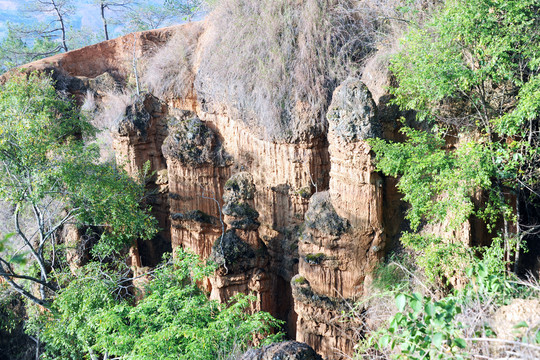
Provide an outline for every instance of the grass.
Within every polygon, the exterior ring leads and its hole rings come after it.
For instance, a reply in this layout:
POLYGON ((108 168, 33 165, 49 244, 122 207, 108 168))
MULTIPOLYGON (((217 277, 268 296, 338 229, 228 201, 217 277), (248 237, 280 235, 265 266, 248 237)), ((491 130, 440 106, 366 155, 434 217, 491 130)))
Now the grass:
POLYGON ((113 138, 112 134, 117 128, 120 121, 125 114, 126 108, 133 103, 134 99, 133 92, 128 89, 122 92, 116 91, 110 91, 104 94, 103 98, 99 102, 95 99, 95 95, 89 91, 81 108, 82 113, 87 116, 91 124, 97 128, 98 132, 94 141, 99 146, 101 155, 100 160, 102 162, 113 161, 115 156, 113 146, 113 138))
POLYGON ((195 82, 195 89, 199 98, 207 104, 213 102, 230 104, 237 111, 237 115, 261 137, 280 142, 294 142, 312 139, 325 131, 327 126, 325 115, 333 90, 349 76, 360 76, 365 60, 379 48, 389 34, 397 33, 406 24, 423 18, 423 14, 435 0, 415 0, 406 2, 398 0, 368 0, 364 1, 342 0, 222 0, 217 4, 208 21, 210 27, 204 37, 205 41, 200 58, 201 62, 195 82))

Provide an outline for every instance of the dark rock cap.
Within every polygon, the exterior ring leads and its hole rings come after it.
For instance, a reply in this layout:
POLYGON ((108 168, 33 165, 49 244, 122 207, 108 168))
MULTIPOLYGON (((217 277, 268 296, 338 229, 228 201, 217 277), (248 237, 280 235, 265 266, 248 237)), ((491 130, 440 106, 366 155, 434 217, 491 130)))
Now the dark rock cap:
POLYGON ((357 78, 349 77, 334 91, 331 103, 327 113, 327 118, 329 125, 329 131, 333 132, 347 142, 352 142, 380 136, 381 131, 377 115, 377 107, 367 86, 357 78))
POLYGON ((241 360, 323 360, 323 358, 319 355, 307 344, 294 341, 287 341, 285 342, 277 343, 266 346, 261 349, 251 349, 244 354, 241 358, 241 360))

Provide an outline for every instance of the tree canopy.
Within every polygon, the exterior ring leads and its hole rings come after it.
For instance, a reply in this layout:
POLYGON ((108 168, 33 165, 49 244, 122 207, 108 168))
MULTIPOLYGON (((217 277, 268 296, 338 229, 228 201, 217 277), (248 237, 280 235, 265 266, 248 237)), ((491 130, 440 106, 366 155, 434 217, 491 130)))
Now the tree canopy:
POLYGON ((379 169, 390 175, 402 177, 398 186, 411 206, 408 215, 414 230, 424 221, 441 224, 446 217, 450 230, 456 230, 472 215, 480 216, 492 230, 500 220, 504 223, 499 235, 504 245, 505 261, 519 263, 520 247, 525 236, 539 230, 523 215, 524 211, 538 212, 539 174, 537 170, 539 161, 540 76, 540 6, 536 0, 515 1, 447 0, 430 22, 419 28, 413 27, 403 40, 399 53, 391 59, 391 69, 399 85, 392 89, 395 101, 403 110, 415 110, 424 130, 415 130, 405 126, 403 130, 410 140, 400 144, 377 140, 371 142, 377 155, 379 169), (449 152, 443 139, 459 135, 458 150, 449 152), (483 193, 482 206, 475 206, 472 197, 478 190, 483 193), (517 235, 512 235, 512 223, 517 225, 517 235))
POLYGON ((95 253, 109 254, 131 244, 135 239, 150 239, 156 232, 156 221, 141 203, 144 197, 144 184, 133 181, 126 173, 110 163, 98 163, 99 151, 97 146, 86 146, 84 140, 95 136, 95 130, 77 110, 72 101, 58 95, 49 77, 32 74, 28 76, 20 74, 14 76, 0 88, 0 199, 8 205, 6 211, 12 211, 12 238, 2 246, 0 253, 0 275, 18 291, 39 304, 46 306, 47 302, 45 287, 54 292, 58 288, 50 277, 48 250, 56 244, 57 231, 70 222, 81 228, 92 227, 101 235, 100 240, 94 248, 95 253), (40 267, 35 276, 22 275, 15 264, 22 259, 31 259, 40 267), (33 296, 20 280, 30 280, 41 285, 40 297, 33 296))
POLYGON ((168 265, 158 268, 145 288, 145 297, 134 306, 130 297, 118 296, 118 287, 123 279, 109 272, 104 277, 102 265, 96 263, 85 267, 79 277, 70 282, 61 292, 53 304, 52 313, 36 318, 30 327, 39 332, 46 344, 46 359, 81 359, 86 353, 97 359, 98 354, 105 358, 146 359, 231 359, 245 351, 252 342, 266 337, 265 343, 280 339, 280 334, 272 335, 273 329, 281 323, 263 311, 253 313, 249 310, 251 298, 242 294, 237 295, 229 305, 207 300, 207 296, 196 284, 212 274, 214 267, 203 264, 195 255, 179 251, 174 266, 168 265))

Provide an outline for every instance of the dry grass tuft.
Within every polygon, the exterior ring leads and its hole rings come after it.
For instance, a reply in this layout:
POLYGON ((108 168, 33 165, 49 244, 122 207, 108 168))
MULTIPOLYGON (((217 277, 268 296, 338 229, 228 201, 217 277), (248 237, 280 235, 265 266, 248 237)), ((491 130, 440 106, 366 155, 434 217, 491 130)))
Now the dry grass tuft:
POLYGON ((193 85, 195 76, 193 68, 193 57, 198 39, 202 31, 202 24, 193 24, 192 26, 176 33, 171 38, 166 45, 159 49, 146 59, 141 80, 143 85, 153 94, 160 98, 187 98, 193 91, 193 85))
POLYGON ((92 125, 96 127, 98 131, 95 142, 99 146, 101 155, 100 160, 102 162, 114 161, 113 137, 112 135, 116 130, 120 121, 125 114, 127 107, 133 103, 134 95, 133 91, 126 90, 122 92, 114 91, 107 92, 103 97, 100 102, 96 102, 93 95, 88 94, 82 106, 81 110, 85 111, 92 125), (85 109, 92 109, 90 112, 85 109))

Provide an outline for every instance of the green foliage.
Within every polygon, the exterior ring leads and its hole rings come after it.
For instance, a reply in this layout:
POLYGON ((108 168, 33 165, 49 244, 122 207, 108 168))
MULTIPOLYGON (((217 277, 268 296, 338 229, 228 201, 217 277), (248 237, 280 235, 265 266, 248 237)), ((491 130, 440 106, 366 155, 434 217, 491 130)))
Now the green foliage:
MULTIPOLYGON (((538 158, 536 129, 540 115, 540 103, 538 98, 540 63, 540 36, 538 32, 540 7, 535 0, 518 1, 448 0, 439 14, 424 28, 411 30, 403 41, 403 48, 393 60, 391 67, 399 82, 399 86, 393 89, 396 103, 403 108, 416 110, 420 120, 436 120, 462 129, 463 126, 476 128, 482 137, 476 141, 481 158, 492 162, 487 173, 495 179, 495 189, 500 192, 501 184, 516 189, 521 181, 531 187, 538 184, 538 175, 531 169, 538 158)), ((483 188, 489 188, 489 184, 482 183, 483 188)), ((506 210, 502 208, 499 214, 504 214, 506 210)))
POLYGON ((410 221, 413 230, 417 230, 424 219, 432 223, 441 223, 447 219, 446 231, 457 230, 462 223, 474 214, 484 217, 490 214, 494 206, 500 206, 504 204, 489 204, 480 212, 476 212, 470 196, 480 188, 489 189, 492 185, 492 177, 494 173, 494 169, 484 145, 474 141, 470 141, 463 144, 455 151, 449 152, 444 147, 444 141, 439 133, 434 133, 405 127, 401 130, 409 139, 403 143, 394 143, 379 139, 370 139, 370 144, 376 154, 377 169, 391 176, 401 176, 397 187, 404 195, 404 200, 411 204, 407 217, 410 221))
MULTIPOLYGON (((538 149, 539 139, 540 99, 537 94, 540 87, 540 36, 537 30, 540 23, 540 7, 535 0, 518 1, 447 0, 437 14, 422 28, 412 28, 402 41, 402 47, 390 64, 400 86, 392 89, 396 103, 403 109, 417 111, 417 120, 424 122, 422 131, 405 127, 401 131, 408 137, 406 142, 398 144, 377 139, 371 142, 377 155, 378 169, 389 175, 401 176, 398 187, 411 206, 407 216, 414 232, 426 223, 442 229, 447 235, 442 235, 440 240, 429 240, 415 247, 425 255, 421 258, 430 276, 443 274, 437 267, 437 258, 459 260, 459 246, 451 244, 451 234, 460 230, 466 220, 474 216, 484 220, 489 230, 500 229, 502 242, 494 244, 504 249, 499 255, 508 261, 521 246, 519 233, 524 228, 514 213, 516 204, 510 204, 508 193, 517 197, 517 207, 523 199, 529 206, 538 207, 536 198, 525 193, 536 194, 540 185, 537 164, 540 159, 538 149), (444 138, 449 134, 461 134, 456 150, 446 148, 444 138), (510 225, 517 222, 518 236, 510 235, 510 225), (475 206, 471 197, 483 196, 481 206, 475 206)), ((408 235, 402 240, 414 247, 414 238, 408 235)), ((462 251, 462 260, 467 261, 469 255, 462 251)))
POLYGON ((148 212, 139 205, 144 196, 144 187, 129 178, 126 173, 111 165, 98 163, 99 154, 97 146, 86 146, 82 140, 95 136, 95 130, 85 118, 80 114, 71 101, 59 97, 49 78, 33 75, 28 76, 13 76, 0 90, 0 159, 2 166, 0 170, 0 195, 4 201, 21 206, 37 206, 53 196, 68 206, 82 225, 99 225, 105 227, 106 237, 125 244, 138 237, 149 239, 155 232, 155 221, 148 212))
POLYGON ((308 264, 315 265, 319 265, 323 261, 326 259, 326 255, 323 253, 317 253, 315 254, 308 254, 305 256, 305 260, 308 264))
MULTIPOLYGON (((470 281, 460 289, 437 301, 420 293, 407 291, 397 293, 395 299, 397 311, 387 322, 385 326, 371 333, 358 347, 359 351, 365 351, 372 347, 387 355, 389 350, 397 359, 460 359, 471 358, 472 342, 467 343, 464 338, 474 332, 488 336, 494 335, 488 324, 474 320, 470 321, 460 313, 464 310, 477 312, 479 307, 484 311, 492 312, 493 306, 497 307, 511 303, 515 299, 537 298, 539 290, 506 275, 503 267, 497 267, 495 272, 490 270, 491 264, 489 259, 472 258, 470 264, 463 269, 470 281)), ((535 343, 537 332, 533 328, 528 338, 518 339, 518 341, 535 343)), ((523 322, 516 325, 515 328, 526 327, 523 322)), ((481 319, 482 314, 475 313, 481 319)))
POLYGON ((198 13, 202 10, 202 8, 206 2, 206 0, 165 0, 164 3, 166 9, 177 13, 182 16, 185 20, 189 21, 198 13))
POLYGON ((54 303, 50 314, 46 314, 35 320, 33 328, 42 330, 42 338, 46 344, 46 358, 79 359, 90 353, 133 359, 225 359, 235 351, 243 351, 256 336, 266 336, 268 341, 276 340, 280 335, 268 335, 280 323, 265 312, 251 313, 249 309, 253 297, 238 295, 227 305, 208 300, 205 294, 197 287, 197 282, 212 273, 214 267, 204 266, 196 256, 180 251, 174 266, 168 265, 156 270, 146 289, 146 296, 135 305, 127 299, 114 296, 122 279, 102 275, 102 265, 96 264, 87 268, 59 294, 54 303))
POLYGON ((393 349, 400 349, 397 358, 404 359, 465 359, 462 350, 466 347, 466 343, 460 336, 460 323, 454 323, 455 316, 461 312, 461 308, 455 299, 448 298, 439 301, 435 301, 418 293, 409 294, 401 293, 396 296, 396 304, 399 312, 390 319, 388 328, 380 333, 376 345, 380 349, 388 348, 393 349))
MULTIPOLYGON (((381 350, 392 349, 398 358, 463 358, 465 343, 461 338, 466 328, 456 319, 461 308, 477 302, 499 306, 507 303, 513 298, 527 296, 529 291, 510 281, 506 270, 513 253, 523 245, 519 244, 524 226, 514 212, 523 200, 532 208, 537 208, 534 196, 528 196, 523 190, 538 192, 539 180, 537 171, 539 142, 538 131, 540 115, 540 32, 540 6, 536 0, 492 0, 446 0, 432 19, 420 28, 413 25, 402 41, 400 51, 392 58, 390 67, 399 85, 391 90, 396 104, 403 110, 415 110, 420 124, 415 129, 405 126, 402 130, 407 139, 400 144, 377 139, 370 142, 376 154, 377 168, 388 175, 400 177, 398 187, 411 207, 407 214, 412 230, 401 238, 402 243, 420 254, 417 260, 430 280, 447 280, 454 276, 470 280, 461 290, 437 302, 418 294, 401 294, 397 296, 398 313, 392 318, 388 327, 369 341, 381 350), (490 231, 500 230, 490 247, 466 249, 465 244, 457 243, 455 237, 471 217, 482 218, 490 231), (448 146, 446 139, 458 135, 455 148, 448 146), (517 234, 511 235, 511 223, 517 224, 517 234), (517 205, 509 202, 510 197, 517 199, 517 205)), ((483 334, 491 333, 484 327, 483 334)))
POLYGON ((464 270, 474 259, 473 252, 470 248, 464 247, 460 242, 449 242, 440 238, 427 235, 422 235, 410 233, 404 233, 401 238, 401 242, 406 246, 418 252, 416 259, 417 264, 423 269, 427 280, 433 284, 441 281, 445 286, 452 277, 462 278, 465 275, 464 270))
MULTIPOLYGON (((477 120, 489 120, 500 115, 501 109, 494 106, 496 88, 505 84, 509 87, 521 87, 538 73, 540 41, 540 36, 537 32, 539 7, 535 0, 516 1, 448 0, 440 13, 422 29, 412 29, 403 41, 404 48, 392 62, 392 70, 396 75, 400 85, 393 90, 398 104, 405 108, 421 111, 421 118, 436 116, 446 117, 444 110, 440 105, 440 101, 465 97, 469 108, 478 108, 477 120)), ((505 106, 512 99, 497 99, 505 106)), ((501 111, 506 112, 509 108, 504 106, 501 111)))
MULTIPOLYGON (((51 81, 47 76, 15 74, 0 88, 0 199, 13 208, 13 232, 17 236, 8 242, 19 246, 2 246, 0 253, 0 275, 19 291, 26 291, 24 295, 46 307, 44 286, 53 291, 58 287, 49 277, 48 251, 54 251, 53 242, 57 231, 66 223, 75 223, 81 227, 96 226, 102 235, 93 250, 96 255, 107 255, 119 250, 137 239, 150 239, 156 232, 156 221, 141 203, 144 198, 144 180, 135 181, 113 164, 99 163, 99 151, 96 145, 87 146, 83 141, 94 138, 95 129, 78 111, 72 101, 58 95, 51 81), (41 283, 40 300, 28 292, 23 279, 41 283), (31 259, 38 270, 33 274, 21 274, 17 266, 31 259)), ((57 254, 50 257, 55 259, 57 254)))
POLYGON ((23 35, 23 29, 19 26, 7 22, 8 33, 0 42, 0 73, 4 73, 10 69, 53 54, 58 51, 58 44, 53 41, 48 37, 40 37, 33 40, 24 38, 23 35))
POLYGON ((5 333, 9 334, 16 330, 20 325, 23 320, 15 313, 12 305, 13 301, 17 301, 17 297, 16 293, 10 292, 3 286, 0 286, 0 334, 5 333))

